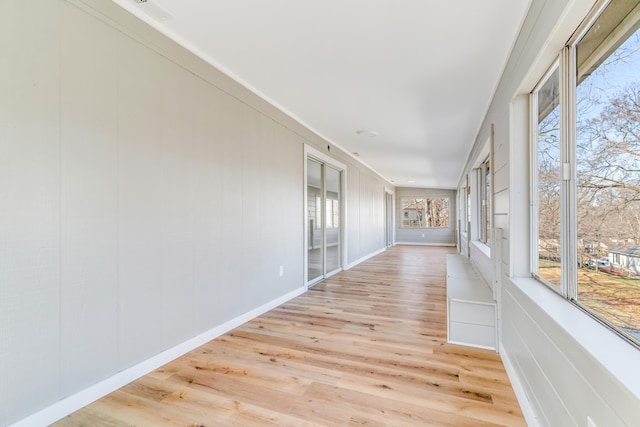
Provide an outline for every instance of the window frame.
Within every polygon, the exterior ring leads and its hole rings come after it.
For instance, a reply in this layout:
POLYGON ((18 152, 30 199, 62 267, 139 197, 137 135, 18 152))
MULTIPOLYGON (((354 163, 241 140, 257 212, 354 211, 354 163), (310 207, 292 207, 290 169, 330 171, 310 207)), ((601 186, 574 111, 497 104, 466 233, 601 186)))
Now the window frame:
POLYGON ((400 228, 409 230, 412 229, 422 230, 427 229, 447 229, 451 228, 451 198, 448 196, 400 196, 400 201, 399 205, 400 213, 400 228), (427 200, 432 200, 435 199, 442 199, 447 201, 447 226, 428 226, 426 219, 426 212, 427 200), (404 213, 403 215, 404 207, 403 200, 424 200, 423 219, 421 222, 424 223, 424 226, 417 227, 405 226, 404 223, 404 213))
MULTIPOLYGON (((578 298, 578 244, 577 157, 576 153, 577 137, 577 110, 576 99, 578 79, 577 72, 577 46, 590 29, 595 25, 605 9, 611 4, 613 0, 600 0, 567 42, 556 58, 529 94, 529 137, 530 171, 529 175, 530 187, 530 275, 537 281, 554 291, 636 348, 640 350, 640 340, 613 324, 602 315, 580 302, 578 298), (538 199, 538 104, 537 93, 555 71, 557 67, 559 71, 560 139, 560 224, 561 284, 560 289, 539 275, 538 242, 539 237, 538 220, 539 212, 538 199)), ((588 55, 588 60, 595 64, 604 57, 604 62, 613 51, 608 50, 627 34, 626 30, 638 24, 640 14, 637 10, 639 6, 635 6, 633 19, 628 15, 617 23, 623 29, 615 28, 615 41, 607 40, 608 45, 604 47, 600 46, 588 55)))
POLYGON ((469 175, 466 176, 465 197, 465 209, 466 213, 465 218, 466 224, 466 228, 469 238, 471 234, 472 212, 472 198, 471 179, 469 175))
POLYGON ((491 202, 491 198, 493 186, 493 171, 491 163, 491 156, 490 153, 484 161, 483 161, 478 169, 478 192, 479 232, 479 240, 486 245, 489 246, 491 240, 492 214, 491 210, 493 207, 491 202), (489 182, 489 188, 487 188, 487 176, 490 175, 489 182))
POLYGON ((465 181, 465 185, 458 189, 458 196, 456 202, 458 206, 460 223, 459 226, 462 233, 466 234, 468 230, 467 229, 467 202, 466 204, 467 197, 467 193, 466 178, 465 181))
MULTIPOLYGON (((559 148, 561 156, 560 163, 562 169, 563 160, 566 156, 563 149, 562 131, 563 127, 563 112, 565 108, 563 101, 563 84, 562 80, 563 68, 560 53, 552 63, 534 87, 529 96, 530 148, 530 216, 531 220, 530 227, 530 271, 533 278, 541 282, 555 292, 562 294, 562 284, 566 282, 561 278, 561 289, 543 277, 539 273, 539 238, 540 232, 539 228, 538 161, 538 127, 539 123, 538 110, 538 94, 557 69, 559 74, 560 97, 559 101, 560 109, 560 134, 559 148)), ((559 245, 560 249, 561 271, 563 270, 562 263, 567 258, 564 252, 567 247, 561 228, 559 245)), ((562 222, 563 215, 562 211, 564 192, 562 175, 560 180, 560 203, 561 207, 560 220, 562 222)))

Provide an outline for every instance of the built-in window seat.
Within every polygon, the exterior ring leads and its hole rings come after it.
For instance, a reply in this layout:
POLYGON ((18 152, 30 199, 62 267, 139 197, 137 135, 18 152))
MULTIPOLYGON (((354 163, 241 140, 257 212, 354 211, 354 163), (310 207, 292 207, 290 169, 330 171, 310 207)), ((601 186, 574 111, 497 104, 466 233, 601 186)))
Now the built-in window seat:
POLYGON ((458 344, 497 350, 497 327, 496 306, 491 289, 482 277, 473 267, 467 256, 449 254, 447 258, 447 318, 448 342, 458 344))

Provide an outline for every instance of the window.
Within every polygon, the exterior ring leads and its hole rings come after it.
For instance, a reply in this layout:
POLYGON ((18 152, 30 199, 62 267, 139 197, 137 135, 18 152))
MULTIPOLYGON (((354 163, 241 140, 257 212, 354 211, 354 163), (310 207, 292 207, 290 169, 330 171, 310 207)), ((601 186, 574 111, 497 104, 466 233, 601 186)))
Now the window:
POLYGON ((640 74, 640 1, 612 0, 594 21, 590 23, 562 53, 562 65, 553 67, 532 94, 534 118, 532 125, 534 134, 532 156, 535 164, 532 191, 535 220, 531 223, 535 256, 532 260, 533 275, 640 347, 640 74))
POLYGON ((460 218, 459 223, 460 231, 464 233, 467 232, 467 224, 466 217, 467 219, 466 210, 467 206, 466 205, 466 200, 467 196, 466 191, 467 190, 466 185, 458 189, 458 198, 457 202, 459 210, 459 214, 458 218, 460 218))
POLYGON ((491 238, 491 167, 490 158, 487 158, 482 164, 479 170, 480 174, 480 192, 479 190, 480 198, 480 240, 488 245, 490 244, 491 238))
POLYGON ((578 264, 576 301, 595 314, 640 339, 640 271, 633 263, 613 270, 608 261, 608 250, 615 249, 631 253, 633 246, 640 245, 638 238, 640 225, 635 219, 640 213, 640 78, 640 33, 637 29, 640 22, 636 11, 634 23, 624 23, 636 2, 613 1, 576 45, 575 134, 576 211, 577 215, 577 252, 578 264))
POLYGON ((466 202, 466 210, 467 232, 470 232, 471 228, 471 185, 469 177, 469 175, 467 175, 466 202))
POLYGON ((537 211, 537 232, 533 240, 538 242, 534 250, 537 254, 536 265, 533 272, 541 279, 552 285, 556 290, 560 291, 561 283, 560 264, 561 260, 560 211, 560 134, 559 73, 558 64, 555 64, 548 75, 534 92, 534 98, 537 104, 535 111, 535 122, 536 138, 534 142, 535 152, 533 159, 536 166, 531 170, 537 170, 537 174, 534 178, 535 186, 533 197, 537 211))
POLYGON ((415 198, 401 197, 401 228, 440 228, 449 227, 449 198, 415 198))

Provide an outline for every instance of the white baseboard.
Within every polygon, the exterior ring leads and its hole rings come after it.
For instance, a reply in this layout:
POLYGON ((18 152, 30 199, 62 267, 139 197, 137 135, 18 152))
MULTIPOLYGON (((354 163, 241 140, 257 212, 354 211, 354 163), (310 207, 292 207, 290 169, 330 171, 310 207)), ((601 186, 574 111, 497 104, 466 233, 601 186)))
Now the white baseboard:
POLYGON ((540 427, 541 425, 536 414, 536 412, 527 395, 523 384, 510 358, 508 353, 501 342, 499 345, 500 352, 499 353, 506 371, 526 422, 529 427, 540 427))
POLYGON ((290 292, 212 329, 192 338, 142 362, 112 376, 75 394, 61 400, 13 424, 12 427, 27 427, 49 425, 114 391, 183 355, 268 311, 300 295, 306 291, 306 286, 290 292))
POLYGON ((344 270, 348 270, 365 261, 373 257, 382 253, 386 250, 386 247, 381 249, 363 257, 349 264, 344 267, 344 270))
POLYGON ((404 245, 425 246, 438 246, 453 247, 458 246, 454 243, 438 243, 418 242, 396 242, 396 245, 404 245))

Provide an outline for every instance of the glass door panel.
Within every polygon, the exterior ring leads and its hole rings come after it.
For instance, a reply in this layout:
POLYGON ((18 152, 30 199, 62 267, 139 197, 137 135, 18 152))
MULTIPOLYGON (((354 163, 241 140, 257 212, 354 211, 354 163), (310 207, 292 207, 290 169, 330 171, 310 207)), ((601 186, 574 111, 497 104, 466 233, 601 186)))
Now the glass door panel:
POLYGON ((325 165, 326 188, 325 199, 326 203, 325 226, 326 246, 325 250, 326 264, 326 273, 331 273, 341 268, 341 208, 340 204, 341 196, 340 192, 341 186, 341 172, 329 166, 325 165))
POLYGON ((385 246, 390 248, 393 244, 393 194, 385 192, 385 246))
POLYGON ((323 277, 324 273, 324 249, 323 214, 324 182, 322 170, 323 165, 320 163, 311 159, 307 159, 307 197, 308 221, 307 225, 308 229, 307 256, 307 282, 313 282, 323 277))

